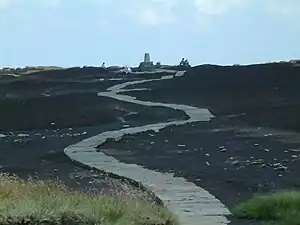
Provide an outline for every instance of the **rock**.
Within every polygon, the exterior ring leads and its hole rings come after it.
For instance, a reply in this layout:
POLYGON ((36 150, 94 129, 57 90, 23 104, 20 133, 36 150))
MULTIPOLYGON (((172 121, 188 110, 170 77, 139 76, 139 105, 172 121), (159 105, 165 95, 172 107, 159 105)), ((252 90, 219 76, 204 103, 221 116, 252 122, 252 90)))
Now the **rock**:
POLYGON ((207 153, 205 155, 208 157, 211 155, 207 153))
POLYGON ((270 152, 272 150, 268 149, 264 149, 265 152, 270 152))
POLYGON ((20 143, 25 142, 21 139, 18 139, 14 140, 14 143, 20 143))
POLYGON ((251 165, 255 165, 264 163, 264 160, 262 159, 259 159, 255 160, 250 163, 251 165))
POLYGON ((273 164, 274 169, 272 170, 277 171, 285 171, 289 168, 285 166, 284 166, 279 163, 275 163, 277 164, 273 164))
POLYGON ((206 165, 209 166, 210 166, 210 163, 206 161, 206 165))
POLYGON ((288 149, 288 151, 293 152, 300 152, 300 150, 298 149, 288 149))
POLYGON ((232 165, 237 166, 241 163, 237 160, 233 160, 235 161, 232 161, 232 165))
POLYGON ((29 135, 27 134, 18 134, 17 137, 29 137, 29 135))
POLYGON ((223 146, 219 146, 219 151, 222 152, 226 152, 228 150, 223 146))

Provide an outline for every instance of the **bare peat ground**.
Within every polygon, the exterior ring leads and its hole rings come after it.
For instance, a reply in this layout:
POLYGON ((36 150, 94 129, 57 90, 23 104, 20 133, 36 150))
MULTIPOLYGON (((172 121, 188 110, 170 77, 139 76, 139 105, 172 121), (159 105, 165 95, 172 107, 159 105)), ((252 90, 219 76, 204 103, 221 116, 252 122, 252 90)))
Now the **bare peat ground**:
MULTIPOLYGON (((133 88, 151 88, 151 91, 126 92, 126 94, 135 96, 142 100, 149 100, 155 102, 178 103, 211 109, 216 118, 211 121, 166 128, 159 133, 143 133, 138 135, 126 136, 118 142, 110 141, 99 147, 99 150, 111 155, 124 162, 133 163, 161 171, 173 171, 176 175, 185 177, 214 194, 230 208, 236 203, 246 199, 256 193, 268 192, 286 188, 298 188, 300 184, 297 174, 299 170, 300 140, 298 133, 300 121, 299 98, 300 67, 289 64, 271 64, 240 67, 222 67, 205 65, 189 69, 186 76, 169 80, 137 85, 133 88)), ((56 177, 70 186, 83 188, 90 184, 94 188, 93 173, 80 167, 76 167, 61 154, 64 147, 107 130, 119 129, 125 126, 132 126, 186 118, 181 112, 163 108, 144 107, 103 98, 96 97, 96 93, 114 84, 125 82, 118 80, 108 80, 115 76, 106 74, 101 76, 93 73, 86 74, 73 71, 77 78, 72 80, 71 73, 66 74, 66 80, 63 74, 51 71, 52 75, 46 78, 39 76, 33 78, 20 80, 7 79, 1 83, 2 88, 0 105, 3 109, 0 124, 0 133, 10 136, 1 138, 1 164, 4 171, 17 173, 24 177, 36 174, 40 177, 56 177), (73 177, 75 170, 80 170, 77 180, 73 177), (30 136, 19 135, 18 129, 30 136), (110 77, 103 81, 99 80, 106 76, 110 77)), ((106 190, 111 188, 100 173, 98 187, 106 190)), ((235 224, 249 224, 249 221, 234 221, 235 224)), ((145 76, 126 79, 143 79, 145 76)))
POLYGON ((295 143, 288 143, 285 136, 268 133, 271 131, 261 129, 259 133, 252 129, 246 128, 236 127, 227 122, 215 119, 211 122, 202 122, 175 127, 164 128, 160 133, 148 132, 142 133, 138 135, 127 135, 121 140, 117 142, 111 140, 100 146, 98 151, 102 151, 107 154, 115 157, 123 162, 142 165, 152 170, 157 170, 165 172, 173 172, 176 176, 184 177, 209 191, 223 202, 230 208, 237 203, 250 197, 254 194, 259 193, 271 192, 282 189, 289 188, 298 188, 300 184, 300 179, 298 175, 300 155, 300 144, 299 140, 295 143))
POLYGON ((20 177, 26 179, 30 178, 37 179, 45 179, 60 182, 71 188, 86 191, 92 194, 121 195, 128 195, 146 198, 150 200, 154 200, 149 194, 132 185, 129 181, 118 179, 100 171, 95 171, 73 162, 63 153, 63 149, 69 145, 74 144, 88 137, 108 129, 116 129, 120 128, 121 123, 115 123, 107 126, 89 127, 69 129, 40 131, 33 131, 13 132, 8 136, 0 138, 1 152, 0 163, 1 172, 5 172, 18 175, 20 177))
POLYGON ((198 107, 208 108, 215 116, 231 118, 233 122, 246 123, 255 126, 261 126, 298 131, 300 131, 300 91, 298 85, 300 81, 300 65, 291 63, 271 63, 266 64, 243 66, 225 66, 203 65, 191 68, 187 71, 186 76, 180 77, 167 81, 155 81, 143 84, 127 87, 128 89, 135 88, 148 88, 152 91, 137 91, 126 94, 134 96, 141 100, 146 100, 190 105, 198 107))
MULTIPOLYGON (((249 198, 254 194, 269 192, 285 189, 299 188, 300 182, 298 174, 300 167, 299 161, 300 155, 300 125, 300 91, 298 87, 300 80, 300 67, 289 63, 243 66, 219 66, 205 65, 189 69, 185 77, 179 77, 169 81, 156 81, 145 84, 130 86, 126 88, 149 88, 149 91, 135 91, 126 93, 140 100, 183 104, 207 108, 217 117, 208 123, 204 122, 163 129, 161 133, 143 133, 139 135, 128 136, 118 142, 110 141, 99 147, 99 151, 103 151, 125 162, 139 164, 151 169, 156 169, 160 171, 173 171, 176 175, 184 177, 209 191, 231 208, 237 203, 249 198)), ((256 222, 244 221, 234 221, 235 224, 250 224, 256 222)))
MULTIPOLYGON (((9 81, 0 79, 0 131, 43 129, 48 129, 87 126, 95 126, 120 121, 123 123, 130 123, 133 119, 145 123, 150 123, 158 119, 167 120, 173 120, 173 110, 162 108, 162 110, 156 110, 157 114, 150 112, 149 107, 141 107, 131 104, 116 101, 109 98, 102 97, 98 97, 97 93, 105 90, 113 85, 132 80, 145 79, 148 75, 126 77, 107 72, 98 73, 100 68, 95 72, 82 69, 78 72, 77 70, 71 72, 67 70, 62 72, 55 70, 36 73, 13 79, 9 81), (167 110, 166 114, 164 110, 167 110)), ((178 111, 175 114, 182 118, 186 117, 185 113, 178 111)), ((162 74, 153 76, 160 77, 162 74)))
POLYGON ((102 97, 96 96, 97 92, 102 91, 111 86, 128 80, 145 79, 137 76, 128 78, 121 77, 111 73, 98 71, 91 73, 91 71, 80 70, 68 72, 50 71, 32 74, 21 77, 6 79, 0 79, 0 106, 1 110, 0 115, 0 168, 2 172, 14 173, 23 178, 32 176, 36 179, 51 179, 60 181, 72 188, 83 189, 92 192, 103 192, 107 194, 125 194, 150 197, 128 183, 114 178, 105 173, 93 171, 70 161, 63 153, 63 149, 69 145, 74 144, 86 138, 108 130, 120 129, 125 127, 187 118, 184 112, 158 107, 153 108, 147 107, 142 107, 102 97))

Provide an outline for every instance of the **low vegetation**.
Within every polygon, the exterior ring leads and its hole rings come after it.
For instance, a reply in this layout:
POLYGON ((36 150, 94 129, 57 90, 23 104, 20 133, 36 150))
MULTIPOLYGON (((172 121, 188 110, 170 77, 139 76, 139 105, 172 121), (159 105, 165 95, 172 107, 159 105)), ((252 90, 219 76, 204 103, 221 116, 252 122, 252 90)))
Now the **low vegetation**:
POLYGON ((5 225, 18 224, 35 225, 39 224, 58 225, 62 224, 67 225, 85 224, 90 225, 98 224, 105 225, 169 225, 177 224, 175 219, 172 214, 163 207, 152 204, 143 200, 133 199, 129 197, 114 197, 94 195, 71 190, 62 185, 48 181, 44 181, 22 180, 14 176, 10 176, 6 174, 0 174, 0 224, 5 225))
POLYGON ((60 70, 64 69, 64 68, 56 66, 34 66, 36 67, 32 67, 16 68, 10 68, 8 67, 0 69, 0 75, 13 75, 11 74, 19 75, 23 75, 30 74, 36 72, 46 71, 53 70, 60 70))
POLYGON ((236 206, 232 213, 239 218, 260 220, 265 222, 265 224, 291 225, 300 225, 300 192, 295 190, 290 191, 284 191, 276 193, 258 196, 255 197, 247 201, 236 206))

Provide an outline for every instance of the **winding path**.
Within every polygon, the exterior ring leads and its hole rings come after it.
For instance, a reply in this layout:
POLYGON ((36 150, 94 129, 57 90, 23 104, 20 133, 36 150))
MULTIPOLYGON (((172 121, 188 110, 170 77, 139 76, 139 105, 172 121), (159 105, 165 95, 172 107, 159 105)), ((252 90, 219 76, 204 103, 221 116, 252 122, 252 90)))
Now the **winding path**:
MULTIPOLYGON (((157 132, 166 127, 172 125, 180 125, 193 122, 202 121, 208 121, 214 116, 206 109, 201 109, 194 107, 183 105, 158 103, 154 102, 136 100, 136 98, 118 93, 131 90, 124 90, 125 87, 130 85, 165 79, 172 79, 174 76, 165 76, 159 79, 152 79, 128 82, 108 88, 106 92, 100 92, 97 96, 104 96, 136 104, 150 106, 160 106, 183 110, 189 116, 189 120, 182 120, 163 123, 152 124, 138 127, 133 127, 112 131, 108 131, 86 139, 73 145, 71 145, 64 149, 65 154, 71 159, 89 166, 95 168, 140 182, 144 186, 154 193, 157 197, 161 199, 169 210, 178 216, 180 224, 185 225, 219 225, 229 223, 225 215, 231 215, 229 211, 218 199, 202 188, 192 183, 185 180, 184 178, 176 177, 169 173, 161 173, 149 170, 138 165, 122 163, 112 157, 96 151, 96 147, 104 143, 108 138, 112 138, 118 140, 122 138, 125 134, 134 134, 151 130, 157 132)), ((175 76, 183 76, 185 72, 180 70, 175 76)))

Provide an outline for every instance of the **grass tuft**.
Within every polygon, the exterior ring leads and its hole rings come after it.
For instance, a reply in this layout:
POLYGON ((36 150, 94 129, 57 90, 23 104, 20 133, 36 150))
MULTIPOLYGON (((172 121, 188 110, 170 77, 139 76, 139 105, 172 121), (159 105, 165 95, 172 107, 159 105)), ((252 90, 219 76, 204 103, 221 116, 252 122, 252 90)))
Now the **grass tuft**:
POLYGON ((296 225, 300 225, 300 192, 295 190, 288 191, 281 191, 281 192, 264 195, 260 195, 256 196, 249 200, 243 203, 238 204, 233 210, 233 215, 239 218, 246 219, 252 219, 264 221, 268 224, 296 225))
POLYGON ((54 225, 94 225, 98 224, 105 225, 173 225, 177 224, 176 219, 166 208, 152 204, 144 200, 134 199, 128 196, 102 196, 89 194, 71 190, 60 184, 46 181, 21 180, 15 176, 11 176, 7 174, 0 174, 0 225, 7 225, 17 224, 22 225, 37 225, 41 224, 54 225))

